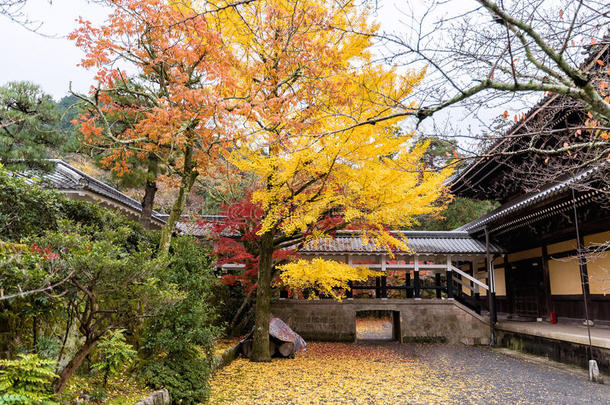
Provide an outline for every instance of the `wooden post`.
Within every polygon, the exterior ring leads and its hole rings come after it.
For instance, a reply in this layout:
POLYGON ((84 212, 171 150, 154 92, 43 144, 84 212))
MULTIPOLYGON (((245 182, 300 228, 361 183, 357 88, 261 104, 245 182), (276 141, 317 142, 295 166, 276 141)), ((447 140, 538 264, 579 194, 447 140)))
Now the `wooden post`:
POLYGON ((506 292, 508 307, 508 313, 512 315, 514 312, 514 298, 513 287, 511 282, 512 272, 510 264, 508 257, 508 254, 504 254, 504 264, 505 278, 506 292))
POLYGON ((376 277, 375 280, 375 298, 381 298, 381 282, 380 277, 376 277))
POLYGON ((387 269, 386 268, 387 264, 386 255, 382 253, 381 260, 381 270, 384 274, 381 278, 381 298, 387 298, 387 287, 386 289, 387 283, 387 278, 385 274, 387 269))
MULTIPOLYGON (((481 312, 481 306, 480 297, 479 286, 471 281, 470 284, 472 285, 470 286, 474 288, 474 297, 476 305, 476 311, 479 315, 481 312)), ((470 261, 469 265, 470 269, 470 276, 471 274, 473 278, 477 278, 475 276, 475 265, 473 261, 470 261)))
POLYGON ((414 289, 415 297, 416 299, 421 298, 420 289, 419 268, 419 262, 418 257, 416 254, 414 257, 414 289))
POLYGON ((495 346, 495 335, 494 326, 497 321, 497 315, 495 305, 495 289, 493 261, 490 252, 489 232, 487 227, 485 227, 486 258, 487 269, 488 275, 488 295, 489 305, 490 327, 490 346, 495 346))
POLYGON ((447 257, 446 282, 447 284, 447 298, 453 298, 453 274, 452 267, 451 269, 452 263, 451 257, 449 254, 447 257))
MULTIPOLYGON (((411 278, 410 271, 411 270, 407 269, 405 271, 405 286, 408 287, 412 287, 411 284, 411 278)), ((413 298, 413 289, 411 288, 407 288, 406 293, 406 297, 409 298, 413 298)))
POLYGON ((442 295, 441 294, 442 287, 441 282, 441 276, 440 272, 436 272, 435 275, 435 286, 436 298, 439 299, 440 299, 442 295))
MULTIPOLYGON (((348 287, 349 287, 348 291, 346 293, 346 297, 349 299, 353 298, 353 291, 352 289, 353 285, 351 279, 348 283, 348 287)), ((352 264, 352 257, 349 253, 346 258, 346 260, 347 264, 351 266, 352 264)))
POLYGON ((545 307, 546 312, 544 315, 550 320, 550 314, 553 310, 552 300, 550 288, 550 277, 548 261, 548 250, 546 245, 542 245, 542 260, 543 282, 543 290, 545 301, 545 307))
POLYGON ((584 240, 580 232, 578 214, 574 189, 572 187, 572 201, 577 245, 577 255, 581 278, 583 299, 585 314, 585 321, 588 333, 589 349, 589 359, 591 360, 593 355, 592 352, 592 343, 590 329, 590 320, 588 306, 588 299, 590 293, 589 289, 588 272, 584 250, 584 240))

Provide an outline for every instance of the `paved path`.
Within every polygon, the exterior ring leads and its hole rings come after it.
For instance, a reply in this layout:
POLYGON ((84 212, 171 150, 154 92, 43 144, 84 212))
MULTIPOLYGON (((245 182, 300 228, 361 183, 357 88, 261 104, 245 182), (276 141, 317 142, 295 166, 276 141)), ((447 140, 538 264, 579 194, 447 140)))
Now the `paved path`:
POLYGON ((274 359, 272 363, 253 363, 240 358, 217 373, 212 382, 212 403, 234 404, 472 404, 610 404, 610 386, 591 383, 581 373, 509 356, 486 348, 455 345, 402 345, 396 342, 344 344, 343 343, 309 343, 306 353, 298 353, 295 359, 274 359))
POLYGON ((542 404, 610 404, 610 386, 591 383, 578 371, 571 371, 544 364, 536 363, 498 353, 486 348, 463 346, 429 345, 396 345, 396 349, 405 355, 429 364, 438 361, 437 367, 446 369, 448 378, 453 380, 457 377, 466 381, 473 380, 473 386, 456 391, 452 398, 455 402, 480 403, 481 394, 486 393, 485 403, 510 404, 517 403, 542 404))

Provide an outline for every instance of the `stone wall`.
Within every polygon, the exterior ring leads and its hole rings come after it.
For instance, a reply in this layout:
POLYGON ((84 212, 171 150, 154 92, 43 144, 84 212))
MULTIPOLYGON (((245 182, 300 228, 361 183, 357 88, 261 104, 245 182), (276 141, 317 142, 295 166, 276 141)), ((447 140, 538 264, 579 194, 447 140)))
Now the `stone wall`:
MULTIPOLYGON (((500 346, 519 351, 545 357, 558 362, 576 365, 586 369, 589 367, 588 362, 590 358, 588 353, 589 349, 588 344, 582 344, 516 332, 497 329, 497 341, 500 346)), ((597 361, 600 372, 610 376, 610 349, 600 347, 592 346, 592 357, 597 361)))
POLYGON ((354 341, 356 337, 356 312, 361 311, 396 311, 400 313, 400 337, 402 342, 438 342, 474 344, 489 344, 489 325, 487 320, 464 306, 451 299, 347 299, 340 302, 329 300, 300 300, 280 299, 272 303, 272 315, 280 318, 306 340, 343 341, 354 341))

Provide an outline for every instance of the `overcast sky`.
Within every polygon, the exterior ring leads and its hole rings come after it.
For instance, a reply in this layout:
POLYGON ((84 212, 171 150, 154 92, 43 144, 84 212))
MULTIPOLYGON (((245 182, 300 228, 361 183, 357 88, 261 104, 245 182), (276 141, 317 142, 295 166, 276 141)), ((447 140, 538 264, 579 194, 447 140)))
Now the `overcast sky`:
MULTIPOLYGON (((93 73, 77 66, 83 54, 66 36, 77 27, 76 20, 80 15, 96 24, 101 24, 109 13, 109 9, 83 0, 53 0, 51 5, 48 0, 30 0, 25 11, 32 20, 44 22, 38 32, 52 37, 43 36, 32 32, 0 15, 0 53, 3 63, 0 64, 0 85, 10 81, 27 80, 40 85, 44 90, 58 100, 67 94, 70 80, 74 89, 84 93, 93 83, 93 73)), ((390 32, 400 31, 408 3, 417 9, 408 11, 417 15, 426 10, 423 0, 407 2, 403 0, 377 0, 379 8, 375 16, 381 25, 381 31, 390 32)), ((451 122, 459 127, 461 131, 468 131, 473 122, 462 109, 445 110, 435 118, 435 122, 451 122)), ((450 7, 452 12, 458 12, 460 8, 472 7, 472 0, 461 0, 450 7)), ((432 120, 427 120, 420 129, 431 133, 432 120)), ((491 112, 497 115, 502 112, 491 112)))
POLYGON ((83 0, 54 0, 51 6, 47 0, 30 0, 26 11, 32 20, 44 21, 39 32, 56 37, 50 38, 33 33, 4 17, 0 17, 0 54, 2 58, 0 65, 0 84, 12 81, 27 80, 41 85, 43 89, 57 99, 67 94, 69 81, 73 81, 73 86, 79 90, 86 90, 90 85, 93 74, 77 66, 83 54, 65 36, 76 27, 76 18, 82 16, 94 22, 102 22, 108 12, 99 6, 90 4, 83 0))
MULTIPOLYGON (((67 94, 69 81, 73 81, 73 86, 79 90, 86 90, 91 83, 93 75, 77 65, 83 53, 65 36, 76 27, 76 19, 81 16, 95 23, 102 23, 109 11, 99 5, 89 3, 85 0, 53 0, 51 5, 47 0, 30 0, 25 11, 32 20, 44 22, 38 32, 54 37, 49 38, 30 31, 0 15, 0 53, 3 61, 0 65, 0 84, 18 80, 29 80, 42 86, 45 91, 59 99, 67 94)), ((401 16, 392 0, 378 2, 382 7, 376 16, 382 25, 382 30, 393 31, 399 23, 401 16)))

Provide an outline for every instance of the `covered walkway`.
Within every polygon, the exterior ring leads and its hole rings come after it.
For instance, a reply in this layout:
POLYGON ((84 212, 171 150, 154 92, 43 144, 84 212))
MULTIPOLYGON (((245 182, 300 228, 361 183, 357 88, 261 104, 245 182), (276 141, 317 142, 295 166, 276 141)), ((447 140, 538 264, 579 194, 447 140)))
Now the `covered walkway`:
MULTIPOLYGON (((544 322, 527 322, 505 321, 501 321, 496 324, 496 329, 503 331, 520 333, 540 337, 584 345, 589 345, 589 340, 586 326, 572 323, 564 323, 552 324, 544 322)), ((610 327, 591 327, 591 341, 592 345, 601 348, 610 349, 610 327)))

